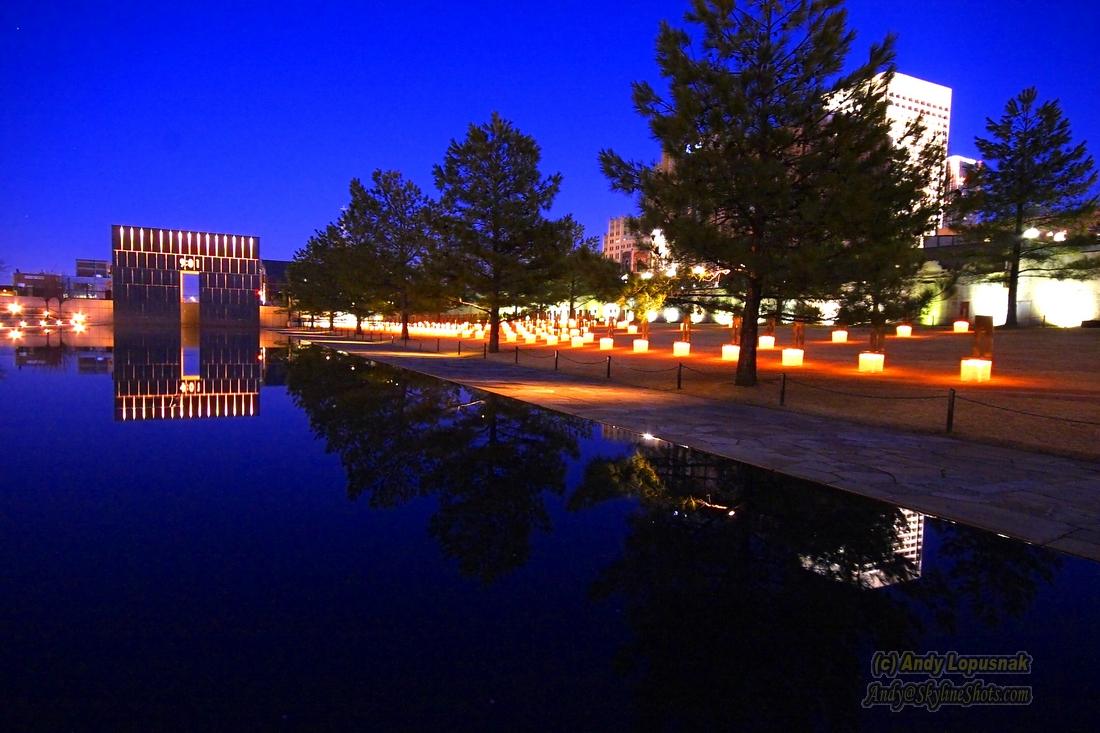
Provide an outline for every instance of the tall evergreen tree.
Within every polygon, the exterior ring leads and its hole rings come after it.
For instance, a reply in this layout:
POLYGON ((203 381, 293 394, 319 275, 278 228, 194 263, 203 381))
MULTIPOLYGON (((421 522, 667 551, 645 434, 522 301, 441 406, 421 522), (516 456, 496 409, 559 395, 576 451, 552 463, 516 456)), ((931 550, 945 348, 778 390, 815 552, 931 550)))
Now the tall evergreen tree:
POLYGON ((662 229, 677 258, 730 270, 728 285, 739 292, 745 305, 736 383, 746 387, 756 384, 757 322, 763 297, 791 297, 838 281, 844 276, 836 264, 845 242, 843 208, 851 202, 844 190, 853 177, 879 175, 879 169, 862 165, 863 158, 883 143, 886 97, 873 78, 887 69, 892 57, 890 40, 872 47, 867 61, 849 74, 840 74, 855 34, 848 30, 841 0, 694 0, 685 20, 698 26, 695 43, 688 32, 662 23, 657 42, 657 61, 670 89, 664 99, 647 83, 634 84, 634 103, 664 150, 662 165, 630 163, 606 149, 600 155, 601 166, 615 189, 640 195, 642 230, 662 229))
POLYGON ((538 143, 494 112, 489 122, 479 125, 471 124, 463 141, 451 141, 442 164, 434 166, 435 183, 441 194, 442 216, 437 220, 448 250, 448 259, 472 302, 488 313, 490 324, 489 352, 499 352, 500 309, 505 306, 526 304, 538 279, 536 274, 555 260, 551 253, 563 253, 570 245, 561 224, 544 218, 562 183, 560 173, 543 177, 538 168, 541 156, 538 143))
POLYGON ((350 187, 351 201, 340 220, 352 247, 360 249, 369 266, 360 271, 374 299, 380 301, 382 309, 397 314, 402 326, 401 337, 407 340, 410 315, 416 311, 439 309, 443 295, 440 278, 434 270, 439 242, 433 227, 434 205, 413 182, 404 180, 399 172, 375 170, 372 175, 372 187, 368 189, 357 179, 353 179, 350 187))
POLYGON ((346 309, 351 300, 346 287, 346 278, 338 275, 343 265, 341 251, 344 247, 342 231, 336 225, 330 224, 325 229, 316 231, 304 247, 296 251, 287 271, 289 294, 298 313, 309 313, 311 320, 318 315, 328 315, 330 327, 334 314, 346 309))
POLYGON ((1057 101, 1037 102, 1036 88, 1027 88, 1008 101, 1000 120, 985 120, 989 138, 975 138, 975 143, 985 163, 968 178, 965 193, 953 203, 960 216, 970 215, 977 221, 963 228, 963 237, 971 246, 970 270, 1006 283, 1008 290, 1006 327, 1018 326, 1017 306, 1020 275, 1044 276, 1061 279, 1086 277, 1100 270, 1100 258, 1088 256, 1083 250, 1096 247, 1096 239, 1086 229, 1097 204, 1094 188, 1098 176, 1084 142, 1073 144, 1070 126, 1057 101))

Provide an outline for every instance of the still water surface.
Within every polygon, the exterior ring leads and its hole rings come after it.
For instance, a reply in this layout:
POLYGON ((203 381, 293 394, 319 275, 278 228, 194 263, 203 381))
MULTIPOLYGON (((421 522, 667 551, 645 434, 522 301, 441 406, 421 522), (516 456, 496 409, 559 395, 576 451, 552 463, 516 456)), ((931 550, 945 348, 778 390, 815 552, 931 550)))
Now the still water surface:
POLYGON ((317 348, 261 348, 258 335, 212 332, 199 339, 125 332, 100 347, 47 346, 38 336, 0 348, 0 725, 3 729, 151 729, 580 730, 1081 729, 1096 721, 1100 567, 1091 563, 685 449, 317 348), (891 710, 863 708, 876 649, 1031 655, 1031 674, 978 676, 985 683, 1032 687, 1031 706, 891 710))

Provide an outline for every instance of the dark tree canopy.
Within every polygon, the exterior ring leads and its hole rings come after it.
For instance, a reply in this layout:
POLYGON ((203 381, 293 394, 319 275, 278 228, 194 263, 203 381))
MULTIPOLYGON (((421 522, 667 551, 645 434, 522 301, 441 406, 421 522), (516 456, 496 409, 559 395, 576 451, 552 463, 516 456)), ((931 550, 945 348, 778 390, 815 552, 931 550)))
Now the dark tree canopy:
POLYGON ((1094 187, 1098 176, 1084 142, 1073 144, 1070 125, 1056 100, 1039 103, 1035 88, 1027 88, 1008 101, 999 120, 986 119, 987 138, 974 139, 985 163, 969 176, 964 192, 952 203, 958 215, 973 222, 963 228, 963 236, 970 246, 969 272, 1005 282, 1008 288, 1007 327, 1018 326, 1017 304, 1020 275, 1081 279, 1100 271, 1100 259, 1085 252, 1096 247, 1096 237, 1087 230, 1097 203, 1094 187))
MULTIPOLYGON (((316 231, 304 247, 296 252, 287 270, 289 294, 297 311, 312 314, 326 314, 331 322, 334 315, 341 311, 353 312, 356 300, 353 294, 358 287, 353 271, 348 269, 348 243, 341 228, 335 224, 329 224, 325 229, 316 231)), ((357 320, 370 314, 369 305, 364 301, 359 301, 365 308, 357 314, 357 320)))
POLYGON ((446 279, 438 273, 438 242, 434 228, 435 206, 416 185, 403 179, 399 172, 375 170, 372 176, 372 186, 367 189, 357 177, 349 183, 350 201, 336 220, 313 235, 305 247, 297 252, 288 270, 290 290, 299 310, 311 313, 349 313, 355 316, 358 329, 365 317, 376 314, 392 315, 402 322, 404 338, 410 316, 416 310, 438 310, 446 297, 446 279))

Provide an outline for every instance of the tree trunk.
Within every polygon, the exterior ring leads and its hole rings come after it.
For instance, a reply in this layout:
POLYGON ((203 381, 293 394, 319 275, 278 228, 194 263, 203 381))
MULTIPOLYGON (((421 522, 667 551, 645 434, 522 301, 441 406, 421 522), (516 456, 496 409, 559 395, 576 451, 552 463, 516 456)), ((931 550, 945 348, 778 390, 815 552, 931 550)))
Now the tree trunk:
POLYGON ((762 285, 758 278, 749 278, 744 305, 741 334, 741 345, 735 380, 735 386, 755 386, 757 382, 757 368, 758 322, 761 301, 762 285))
POLYGON ((1009 265, 1008 286, 1008 299, 1005 328, 1018 328, 1017 305, 1020 264, 1022 252, 1023 220, 1023 208, 1017 205, 1015 233, 1013 244, 1012 254, 1009 265))
POLYGON ((355 317, 356 319, 356 324, 355 331, 357 335, 362 335, 362 316, 357 313, 355 317))
POLYGON ((409 339, 409 320, 408 297, 407 292, 402 292, 402 301, 401 314, 402 322, 401 339, 407 342, 409 339))
POLYGON ((499 338, 500 316, 500 306, 495 304, 490 308, 490 334, 488 348, 489 353, 499 353, 499 338))

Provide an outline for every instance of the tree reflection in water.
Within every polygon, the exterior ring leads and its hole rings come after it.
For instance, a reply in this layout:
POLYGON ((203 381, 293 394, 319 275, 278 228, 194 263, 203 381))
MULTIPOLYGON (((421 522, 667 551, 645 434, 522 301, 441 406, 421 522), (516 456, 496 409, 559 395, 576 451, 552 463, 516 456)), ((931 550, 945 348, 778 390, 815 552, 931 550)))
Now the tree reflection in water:
MULTIPOLYGON (((632 639, 621 651, 617 664, 636 693, 638 725, 661 729, 803 729, 859 727, 860 707, 872 649, 917 649, 924 633, 952 630, 962 614, 991 626, 1024 613, 1057 569, 1057 555, 962 527, 944 528, 936 565, 920 568, 897 552, 909 523, 899 508, 657 441, 640 445, 630 457, 589 461, 579 484, 566 499, 566 508, 576 513, 624 496, 636 499, 622 556, 606 568, 591 590, 595 600, 615 598, 625 606, 632 639)), ((288 376, 289 391, 346 469, 349 496, 367 495, 372 506, 391 507, 420 496, 435 496, 439 507, 428 523, 431 533, 464 573, 488 583, 525 564, 534 533, 552 529, 544 497, 564 494, 567 461, 578 457, 578 441, 590 433, 589 423, 505 399, 473 394, 460 386, 311 347, 293 354, 288 376)))
POLYGON ((589 432, 588 422, 543 411, 515 401, 475 396, 460 386, 317 348, 308 348, 293 356, 287 384, 296 402, 306 410, 314 430, 326 439, 328 450, 341 456, 348 478, 348 493, 353 498, 366 493, 372 506, 385 507, 401 504, 416 496, 435 496, 440 504, 428 527, 448 556, 456 559, 464 573, 489 582, 526 563, 533 532, 551 529, 543 493, 560 495, 565 489, 566 459, 578 456, 577 440, 589 432))

